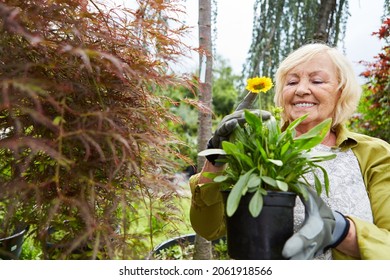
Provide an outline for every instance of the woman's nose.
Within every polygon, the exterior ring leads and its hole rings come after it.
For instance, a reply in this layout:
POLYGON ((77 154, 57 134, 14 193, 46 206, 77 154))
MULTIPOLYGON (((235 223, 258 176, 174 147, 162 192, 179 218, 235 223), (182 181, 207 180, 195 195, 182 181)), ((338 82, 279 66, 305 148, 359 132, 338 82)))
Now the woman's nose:
POLYGON ((309 88, 309 87, 308 83, 307 83, 303 81, 301 81, 297 86, 296 91, 295 89, 295 94, 299 96, 304 96, 302 95, 310 94, 311 92, 309 88))

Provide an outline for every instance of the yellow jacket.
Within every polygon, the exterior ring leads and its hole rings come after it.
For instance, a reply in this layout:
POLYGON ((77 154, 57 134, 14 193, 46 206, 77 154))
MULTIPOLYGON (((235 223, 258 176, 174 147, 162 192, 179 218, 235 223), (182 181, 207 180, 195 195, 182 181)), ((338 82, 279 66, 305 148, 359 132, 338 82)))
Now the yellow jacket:
MULTIPOLYGON (((350 132, 343 126, 338 126, 336 130, 337 139, 336 146, 342 149, 346 149, 351 148, 358 160, 371 204, 374 224, 354 217, 349 217, 354 223, 356 227, 358 242, 362 259, 381 259, 390 260, 390 144, 382 140, 361 134, 350 132)), ((217 186, 197 185, 200 174, 196 174, 190 178, 190 184, 192 195, 192 203, 190 213, 190 218, 192 226, 197 233, 207 239, 212 240, 222 237, 226 232, 224 221, 224 209, 221 195, 217 186)), ((333 255, 334 259, 354 259, 337 250, 333 248, 333 255)))

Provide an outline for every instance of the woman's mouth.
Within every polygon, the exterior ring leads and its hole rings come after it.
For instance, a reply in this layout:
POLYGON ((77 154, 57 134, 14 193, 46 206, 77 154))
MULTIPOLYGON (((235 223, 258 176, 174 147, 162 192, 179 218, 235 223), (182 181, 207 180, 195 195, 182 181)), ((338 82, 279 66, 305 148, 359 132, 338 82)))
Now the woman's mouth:
POLYGON ((314 103, 305 102, 303 103, 294 103, 294 106, 297 107, 302 108, 306 108, 311 107, 317 105, 314 103))

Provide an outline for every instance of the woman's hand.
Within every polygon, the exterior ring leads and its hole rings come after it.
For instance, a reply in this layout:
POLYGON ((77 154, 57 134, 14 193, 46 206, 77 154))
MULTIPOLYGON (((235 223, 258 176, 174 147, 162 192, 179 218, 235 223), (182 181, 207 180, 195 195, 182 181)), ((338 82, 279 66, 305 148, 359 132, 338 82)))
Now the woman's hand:
POLYGON ((361 257, 359 248, 357 240, 357 236, 356 229, 354 222, 352 220, 348 219, 350 223, 350 227, 347 235, 343 241, 335 248, 347 255, 360 259, 361 257))
POLYGON ((353 234, 356 230, 350 226, 352 223, 343 215, 330 209, 320 197, 316 194, 314 190, 308 189, 308 199, 306 200, 302 198, 301 199, 305 207, 305 218, 303 226, 292 237, 288 239, 284 246, 282 253, 285 258, 292 259, 311 259, 323 253, 330 248, 341 247, 341 250, 347 250, 351 253, 355 252, 357 244, 348 239, 353 238, 353 234))

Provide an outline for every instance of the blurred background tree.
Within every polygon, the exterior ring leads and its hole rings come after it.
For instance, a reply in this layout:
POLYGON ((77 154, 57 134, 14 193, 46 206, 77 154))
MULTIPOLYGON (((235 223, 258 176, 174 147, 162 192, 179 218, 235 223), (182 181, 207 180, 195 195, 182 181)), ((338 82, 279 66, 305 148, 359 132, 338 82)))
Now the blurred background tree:
POLYGON ((244 72, 247 77, 263 75, 272 77, 282 59, 287 56, 290 52, 305 43, 312 41, 320 41, 335 46, 342 41, 345 32, 348 15, 348 0, 320 0, 312 1, 292 0, 288 1, 284 0, 271 1, 265 0, 256 0, 254 4, 254 13, 252 43, 248 52, 248 56, 247 63, 244 68, 244 72))
MULTIPOLYGON (((348 16, 348 0, 313 0, 309 1, 297 0, 278 0, 274 1, 264 0, 256 0, 254 4, 254 17, 253 21, 252 42, 248 52, 248 56, 245 64, 243 68, 243 78, 258 76, 268 76, 273 78, 277 68, 282 59, 286 57, 291 51, 306 43, 314 41, 321 41, 336 46, 342 41, 345 33, 348 16)), ((273 105, 273 90, 269 94, 260 96, 262 104, 267 108, 273 105)), ((241 89, 246 88, 244 83, 246 79, 242 79, 241 89)), ((244 97, 247 92, 241 91, 240 98, 244 97)))
POLYGON ((377 137, 389 142, 390 142, 390 17, 383 21, 383 24, 377 32, 373 32, 373 36, 377 36, 383 43, 382 51, 374 58, 377 59, 373 62, 362 61, 361 63, 365 65, 367 70, 360 74, 367 79, 367 83, 363 87, 363 95, 357 112, 352 119, 350 124, 353 129, 361 133, 377 137))
POLYGON ((231 66, 229 66, 227 62, 223 57, 217 56, 215 64, 215 68, 213 70, 214 77, 213 78, 213 95, 212 106, 214 114, 221 117, 228 115, 232 112, 237 101, 238 96, 238 92, 239 82, 241 77, 239 75, 235 75, 231 66))

